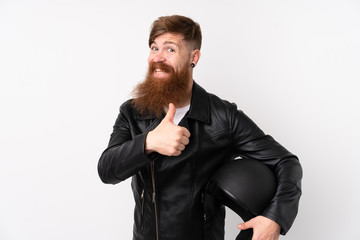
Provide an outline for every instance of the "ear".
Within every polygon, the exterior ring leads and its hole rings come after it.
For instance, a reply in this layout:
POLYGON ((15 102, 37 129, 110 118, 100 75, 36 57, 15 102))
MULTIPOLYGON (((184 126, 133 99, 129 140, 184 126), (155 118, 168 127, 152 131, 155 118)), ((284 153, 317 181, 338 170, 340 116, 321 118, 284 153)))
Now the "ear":
POLYGON ((191 62, 193 62, 196 66, 198 62, 201 55, 201 54, 199 49, 196 49, 192 51, 191 56, 191 62))

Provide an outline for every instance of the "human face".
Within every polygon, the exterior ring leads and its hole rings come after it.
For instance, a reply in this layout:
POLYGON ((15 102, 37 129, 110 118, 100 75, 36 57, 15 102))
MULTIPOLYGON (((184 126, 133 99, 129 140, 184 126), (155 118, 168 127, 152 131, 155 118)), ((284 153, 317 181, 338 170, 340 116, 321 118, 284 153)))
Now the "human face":
MULTIPOLYGON (((172 67, 176 73, 178 73, 183 69, 185 65, 189 63, 190 55, 191 55, 187 45, 183 38, 184 37, 180 34, 169 33, 165 33, 155 38, 154 42, 150 45, 150 53, 148 59, 149 66, 152 62, 157 63, 162 63, 172 67)), ((153 77, 160 79, 168 79, 171 73, 160 68, 156 68, 153 73, 153 77)))

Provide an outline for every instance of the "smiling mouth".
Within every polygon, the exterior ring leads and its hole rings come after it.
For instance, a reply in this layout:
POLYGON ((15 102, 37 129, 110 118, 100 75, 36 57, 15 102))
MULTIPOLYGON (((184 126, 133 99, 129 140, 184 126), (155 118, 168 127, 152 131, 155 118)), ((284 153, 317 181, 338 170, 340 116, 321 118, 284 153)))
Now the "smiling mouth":
POLYGON ((160 69, 155 69, 155 72, 158 73, 166 73, 160 69))
POLYGON ((154 74, 158 76, 161 75, 168 74, 168 73, 160 69, 155 69, 154 72, 154 74))

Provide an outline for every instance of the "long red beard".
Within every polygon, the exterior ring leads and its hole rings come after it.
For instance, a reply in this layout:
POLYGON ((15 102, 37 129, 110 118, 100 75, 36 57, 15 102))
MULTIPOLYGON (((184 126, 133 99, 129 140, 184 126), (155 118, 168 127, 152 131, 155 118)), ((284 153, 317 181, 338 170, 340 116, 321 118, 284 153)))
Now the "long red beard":
POLYGON ((159 118, 163 117, 164 111, 164 107, 168 106, 169 103, 173 103, 175 104, 180 103, 187 97, 190 75, 190 63, 184 65, 183 69, 176 73, 172 67, 163 63, 157 63, 151 62, 149 66, 148 72, 145 80, 137 85, 133 91, 134 98, 132 101, 133 106, 142 114, 149 114, 154 115, 159 118), (158 78, 154 77, 154 73, 155 69, 160 69, 165 72, 169 73, 169 77, 163 78, 158 78))

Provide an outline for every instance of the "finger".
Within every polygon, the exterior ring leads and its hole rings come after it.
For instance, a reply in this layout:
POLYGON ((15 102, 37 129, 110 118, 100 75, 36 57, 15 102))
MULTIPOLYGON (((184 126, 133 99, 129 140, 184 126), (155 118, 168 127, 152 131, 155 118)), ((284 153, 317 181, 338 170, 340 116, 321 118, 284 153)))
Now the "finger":
POLYGON ((189 130, 184 127, 182 127, 182 131, 184 136, 188 138, 191 136, 190 132, 188 131, 189 130))
POLYGON ((185 145, 181 144, 179 144, 177 148, 179 151, 183 151, 185 149, 185 145))
POLYGON ((168 155, 170 156, 179 156, 181 153, 181 151, 177 150, 172 153, 168 155))
POLYGON ((168 111, 164 119, 166 119, 172 122, 172 123, 174 122, 174 118, 176 111, 175 105, 173 103, 169 103, 169 106, 168 111))
POLYGON ((241 230, 245 230, 248 229, 246 225, 243 223, 241 225, 240 223, 237 227, 241 230))
POLYGON ((189 138, 184 136, 183 136, 180 141, 183 145, 187 145, 189 142, 189 138))
POLYGON ((248 221, 238 225, 238 228, 241 230, 245 230, 253 227, 252 224, 251 220, 249 221, 248 221))

